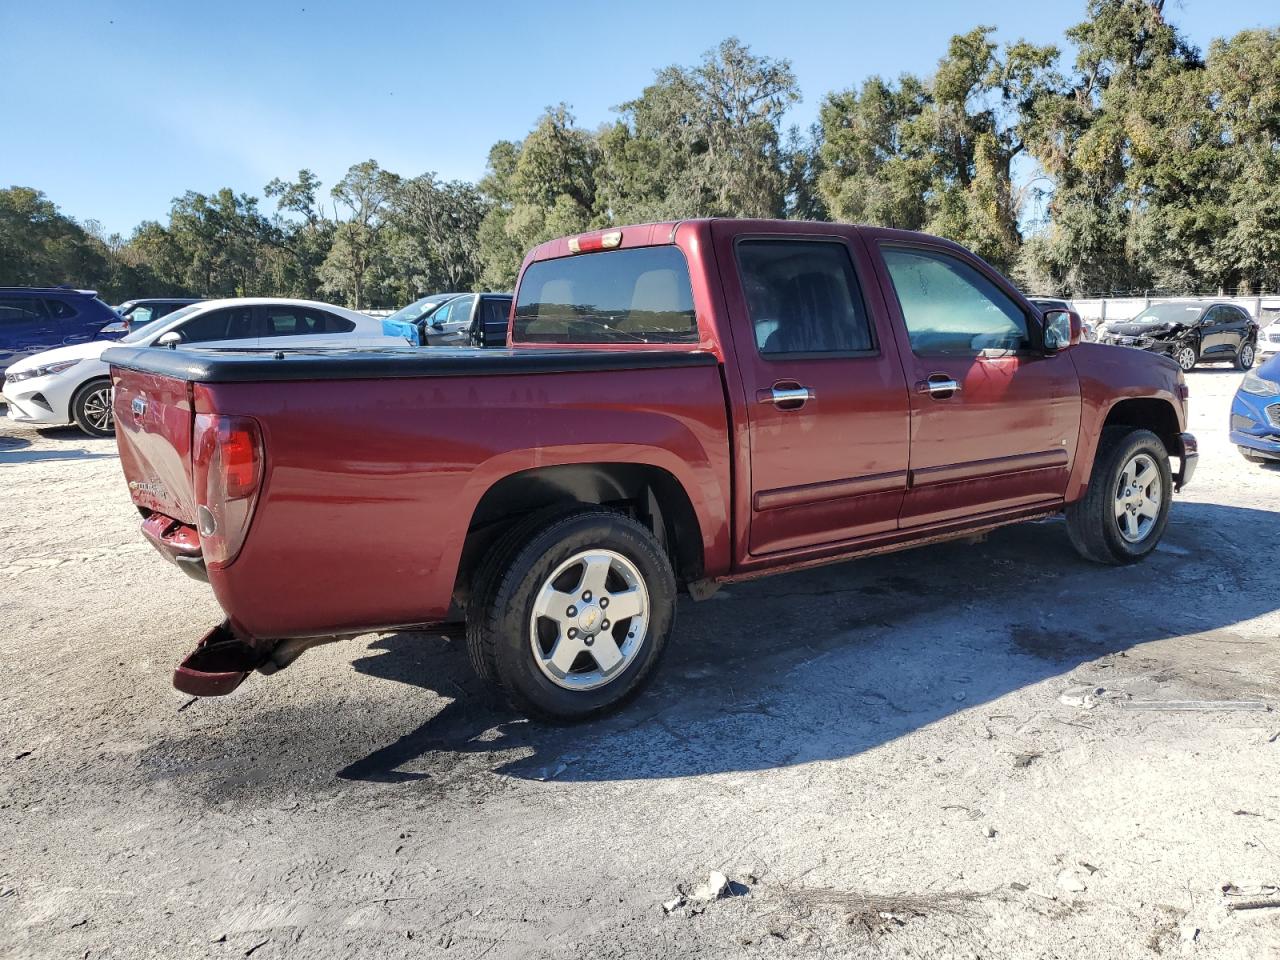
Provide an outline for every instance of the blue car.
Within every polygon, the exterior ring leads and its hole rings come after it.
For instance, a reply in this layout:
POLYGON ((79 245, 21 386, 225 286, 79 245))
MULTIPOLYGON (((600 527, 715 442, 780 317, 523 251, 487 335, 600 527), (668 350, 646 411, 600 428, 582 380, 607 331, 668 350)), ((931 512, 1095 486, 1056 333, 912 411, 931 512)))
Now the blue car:
POLYGON ((1232 403, 1230 422, 1230 439, 1245 457, 1256 462, 1280 462, 1280 353, 1258 368, 1245 375, 1232 403))
POLYGON ((66 288, 0 287, 0 379, 11 364, 25 357, 57 347, 87 342, 97 339, 115 339, 127 333, 127 327, 122 318, 97 296, 95 291, 66 288))

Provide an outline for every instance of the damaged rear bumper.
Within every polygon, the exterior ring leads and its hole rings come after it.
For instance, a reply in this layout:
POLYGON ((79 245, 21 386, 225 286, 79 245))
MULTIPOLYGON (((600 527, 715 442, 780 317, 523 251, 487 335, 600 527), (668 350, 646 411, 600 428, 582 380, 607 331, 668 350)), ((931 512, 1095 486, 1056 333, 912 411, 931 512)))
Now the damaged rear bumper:
POLYGON ((225 621, 208 632, 174 670, 173 687, 189 695, 201 697, 222 696, 234 692, 254 670, 269 675, 285 668, 311 647, 344 639, 339 635, 264 641, 244 639, 236 635, 229 623, 225 621))
POLYGON ((208 582, 208 575, 203 558, 202 547, 197 530, 189 525, 159 513, 152 513, 144 519, 141 528, 143 534, 159 553, 189 576, 200 581, 208 582))

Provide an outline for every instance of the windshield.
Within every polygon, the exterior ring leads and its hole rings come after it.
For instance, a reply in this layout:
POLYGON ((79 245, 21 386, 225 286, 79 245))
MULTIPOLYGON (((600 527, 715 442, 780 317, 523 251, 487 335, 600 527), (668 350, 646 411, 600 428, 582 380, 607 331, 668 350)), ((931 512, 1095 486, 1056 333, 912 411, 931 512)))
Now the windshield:
POLYGON ((1197 305, 1167 303, 1151 306, 1141 313, 1131 322, 1140 323, 1180 323, 1188 326, 1194 324, 1204 309, 1197 305))
POLYGON ((414 302, 385 318, 388 321, 396 321, 408 323, 415 323, 430 315, 437 308, 457 294, 438 294, 426 297, 414 302))
POLYGON ((198 304, 192 304, 149 322, 133 330, 118 341, 120 343, 137 343, 143 341, 175 321, 179 321, 196 311, 202 305, 198 304))

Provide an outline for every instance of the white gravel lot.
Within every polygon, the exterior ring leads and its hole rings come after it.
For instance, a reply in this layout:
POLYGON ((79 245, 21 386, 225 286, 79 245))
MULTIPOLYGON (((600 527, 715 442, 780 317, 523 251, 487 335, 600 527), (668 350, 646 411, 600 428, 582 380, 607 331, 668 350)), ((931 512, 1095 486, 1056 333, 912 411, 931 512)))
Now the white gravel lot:
POLYGON ((1229 910, 1225 904, 1265 898, 1280 881, 1279 471, 1246 463, 1226 441, 1227 408, 1240 374, 1210 367, 1189 376, 1202 461, 1193 486, 1177 499, 1165 543, 1146 563, 1125 570, 1093 567, 1074 557, 1060 521, 1003 530, 981 545, 952 544, 731 587, 706 604, 683 603, 675 643, 653 688, 618 716, 584 726, 548 729, 509 714, 471 677, 456 640, 397 632, 321 647, 275 678, 253 678, 230 698, 190 702, 170 687, 171 666, 221 614, 209 590, 166 564, 142 541, 111 441, 90 441, 75 431, 0 426, 0 643, 10 685, 0 700, 0 956, 9 957, 745 957, 1280 957, 1280 909, 1229 910), (736 895, 666 915, 661 905, 719 870, 736 895), (1248 709, 1169 710, 1171 701, 1230 701, 1248 709))

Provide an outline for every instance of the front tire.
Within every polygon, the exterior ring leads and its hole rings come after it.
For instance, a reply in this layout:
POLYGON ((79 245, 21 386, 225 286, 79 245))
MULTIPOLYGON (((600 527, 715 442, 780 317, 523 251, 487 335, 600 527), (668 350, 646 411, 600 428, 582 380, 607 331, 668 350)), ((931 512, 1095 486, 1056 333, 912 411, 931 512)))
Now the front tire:
POLYGON ((1183 343, 1178 345, 1174 352, 1173 357, 1175 361, 1184 372, 1190 372, 1196 366, 1198 359, 1198 354, 1194 345, 1189 343, 1183 343))
POLYGON ((105 437, 114 435, 114 426, 111 403, 111 382, 108 377, 90 381, 79 388, 73 397, 71 404, 71 414, 77 426, 85 433, 92 437, 105 437))
POLYGON ((1253 367, 1256 357, 1256 349, 1253 343, 1247 342, 1240 348, 1235 361, 1235 365, 1238 370, 1247 371, 1253 367))
POLYGON ((1066 510, 1068 533, 1072 544, 1081 556, 1094 562, 1113 565, 1131 564, 1142 559, 1157 546, 1168 523, 1173 486, 1167 451, 1158 437, 1151 431, 1126 427, 1108 427, 1103 431, 1088 487, 1083 497, 1066 510))
POLYGON ((640 691, 661 657, 674 624, 676 587, 672 565, 649 529, 623 514, 596 508, 564 515, 525 535, 517 548, 495 551, 488 569, 482 572, 468 612, 467 646, 480 675, 496 679, 514 706, 521 711, 557 721, 579 721, 618 707, 640 691))

